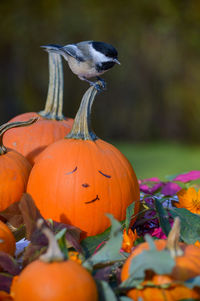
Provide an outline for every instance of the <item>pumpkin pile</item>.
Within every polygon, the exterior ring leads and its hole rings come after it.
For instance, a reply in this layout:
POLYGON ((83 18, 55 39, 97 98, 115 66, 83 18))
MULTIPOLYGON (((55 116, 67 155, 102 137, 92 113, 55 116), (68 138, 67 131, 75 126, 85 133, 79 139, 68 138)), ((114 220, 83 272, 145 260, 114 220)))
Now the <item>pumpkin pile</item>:
POLYGON ((170 183, 154 178, 138 181, 132 166, 126 158, 117 148, 97 137, 91 127, 91 109, 97 93, 103 85, 99 81, 85 92, 74 120, 63 117, 62 111, 63 99, 63 75, 61 58, 59 54, 49 52, 49 87, 45 109, 38 113, 27 113, 19 115, 0 127, 0 301, 72 301, 126 301, 130 300, 141 301, 153 300, 157 301, 200 300, 200 237, 199 192, 194 188, 181 187, 186 183, 200 178, 200 170, 175 177, 170 183), (188 204, 188 195, 193 205, 188 204), (187 210, 195 207, 195 211, 187 210))

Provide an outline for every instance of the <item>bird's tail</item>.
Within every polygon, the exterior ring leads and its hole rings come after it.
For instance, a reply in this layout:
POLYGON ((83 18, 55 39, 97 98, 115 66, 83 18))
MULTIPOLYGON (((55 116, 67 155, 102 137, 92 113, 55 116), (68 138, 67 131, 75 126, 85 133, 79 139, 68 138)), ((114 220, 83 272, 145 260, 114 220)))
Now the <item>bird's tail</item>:
POLYGON ((47 44, 49 45, 39 46, 42 48, 46 51, 48 52, 52 52, 60 54, 62 54, 61 47, 62 49, 62 46, 54 44, 47 44))

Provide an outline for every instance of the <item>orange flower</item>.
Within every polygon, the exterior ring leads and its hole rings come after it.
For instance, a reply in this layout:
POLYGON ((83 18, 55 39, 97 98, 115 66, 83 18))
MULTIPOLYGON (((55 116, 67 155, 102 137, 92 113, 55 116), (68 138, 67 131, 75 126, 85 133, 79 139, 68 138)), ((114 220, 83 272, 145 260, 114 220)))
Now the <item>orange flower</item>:
POLYGON ((134 232, 130 229, 128 229, 128 234, 125 228, 123 232, 123 237, 122 248, 124 252, 130 253, 135 241, 138 237, 136 230, 135 228, 134 232))
POLYGON ((197 240, 194 244, 196 246, 200 248, 200 241, 197 240))
POLYGON ((185 208, 192 212, 192 213, 199 214, 200 214, 200 188, 197 192, 194 187, 191 187, 187 189, 181 189, 177 194, 177 195, 179 199, 179 203, 176 203, 176 207, 181 208, 185 208))
POLYGON ((80 264, 82 263, 82 261, 79 257, 79 253, 75 251, 69 251, 68 254, 69 259, 74 261, 80 264))

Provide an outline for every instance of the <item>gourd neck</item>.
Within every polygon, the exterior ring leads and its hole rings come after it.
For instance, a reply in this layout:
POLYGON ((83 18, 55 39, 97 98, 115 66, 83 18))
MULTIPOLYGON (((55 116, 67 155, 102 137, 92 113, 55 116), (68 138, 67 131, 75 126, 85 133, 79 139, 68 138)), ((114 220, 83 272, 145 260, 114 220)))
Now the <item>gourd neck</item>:
POLYGON ((51 262, 59 262, 64 260, 64 256, 59 247, 56 239, 54 235, 50 229, 44 226, 43 228, 44 221, 41 219, 40 218, 37 222, 37 226, 42 232, 46 237, 48 240, 48 247, 46 253, 42 254, 39 258, 41 261, 50 263, 51 262))
POLYGON ((172 228, 168 236, 166 245, 166 249, 168 249, 170 253, 173 258, 178 256, 182 256, 183 255, 183 251, 180 246, 179 244, 180 232, 180 221, 179 217, 176 217, 174 221, 173 227, 172 228))
POLYGON ((34 123, 39 119, 38 117, 34 117, 27 121, 19 122, 15 122, 9 123, 11 122, 6 123, 1 126, 0 127, 0 155, 2 155, 6 153, 7 152, 7 148, 3 145, 3 137, 5 132, 10 129, 18 127, 22 127, 30 125, 34 123))
MULTIPOLYGON (((72 129, 68 135, 67 134, 66 138, 73 139, 89 140, 94 141, 98 139, 97 135, 92 131, 91 124, 91 109, 96 95, 98 91, 97 90, 95 86, 91 86, 85 93, 83 96, 79 109, 75 117, 72 129)), ((102 86, 102 84, 100 81, 95 84, 100 86, 102 86)))
POLYGON ((45 108, 44 110, 39 112, 39 115, 46 118, 46 119, 57 120, 63 120, 64 118, 62 111, 63 111, 63 75, 62 60, 60 55, 55 53, 48 52, 49 56, 49 82, 47 98, 45 108))

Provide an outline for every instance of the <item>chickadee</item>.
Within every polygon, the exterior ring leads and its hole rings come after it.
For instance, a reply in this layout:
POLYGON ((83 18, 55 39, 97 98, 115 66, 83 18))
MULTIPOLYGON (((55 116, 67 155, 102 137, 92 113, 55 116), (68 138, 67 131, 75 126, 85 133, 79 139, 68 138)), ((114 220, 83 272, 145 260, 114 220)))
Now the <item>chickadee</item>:
POLYGON ((121 64, 118 60, 118 54, 116 49, 111 45, 103 42, 91 41, 86 41, 75 44, 69 44, 65 46, 56 45, 52 44, 40 47, 44 48, 48 52, 54 52, 59 54, 63 56, 68 63, 69 66, 73 73, 77 75, 79 79, 84 80, 88 82, 92 85, 96 86, 96 83, 87 79, 94 77, 98 77, 96 78, 101 81, 105 88, 105 81, 98 76, 108 71, 111 68, 116 64, 121 64))

